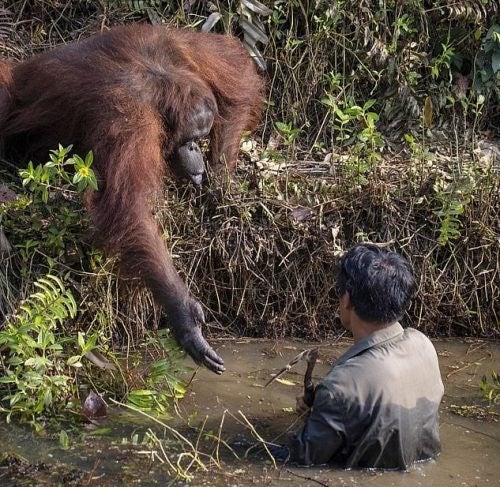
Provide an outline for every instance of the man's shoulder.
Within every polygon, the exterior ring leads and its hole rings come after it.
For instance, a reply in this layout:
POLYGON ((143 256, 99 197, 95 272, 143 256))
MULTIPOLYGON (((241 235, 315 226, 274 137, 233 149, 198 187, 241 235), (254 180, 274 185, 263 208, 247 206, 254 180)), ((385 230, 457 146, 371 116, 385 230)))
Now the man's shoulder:
POLYGON ((434 346, 428 337, 417 329, 411 328, 405 328, 403 334, 396 338, 375 345, 350 358, 344 362, 334 365, 322 382, 325 387, 333 391, 346 390, 350 391, 361 388, 365 383, 375 385, 379 383, 381 377, 390 378, 394 373, 398 374, 401 369, 408 369, 412 364, 424 361, 437 370, 437 356, 434 346))
POLYGON ((416 329, 411 327, 404 328, 403 336, 403 340, 414 343, 417 347, 423 347, 435 354, 435 349, 429 337, 420 331, 416 329))
POLYGON ((417 329, 412 327, 406 327, 403 332, 406 337, 410 337, 418 339, 425 340, 430 342, 430 339, 423 333, 417 329))

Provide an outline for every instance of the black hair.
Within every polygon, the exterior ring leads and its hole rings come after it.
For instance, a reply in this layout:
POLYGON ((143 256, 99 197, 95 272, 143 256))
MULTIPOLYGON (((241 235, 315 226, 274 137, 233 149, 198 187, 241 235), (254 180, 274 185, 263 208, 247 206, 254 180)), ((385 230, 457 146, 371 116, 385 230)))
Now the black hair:
POLYGON ((416 289, 416 285, 411 266, 407 260, 399 254, 383 249, 372 244, 361 244, 350 249, 342 258, 340 262, 337 277, 337 287, 340 297, 347 291, 350 297, 351 302, 358 316, 365 321, 383 324, 391 323, 400 319, 408 308, 416 289))

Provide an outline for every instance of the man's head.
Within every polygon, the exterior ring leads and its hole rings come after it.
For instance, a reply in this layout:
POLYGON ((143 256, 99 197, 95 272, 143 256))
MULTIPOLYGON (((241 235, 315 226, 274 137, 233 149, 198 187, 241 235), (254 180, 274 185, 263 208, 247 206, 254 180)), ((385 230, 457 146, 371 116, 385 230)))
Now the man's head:
POLYGON ((340 315, 343 325, 349 328, 350 321, 349 313, 352 308, 360 319, 371 324, 381 326, 395 322, 400 319, 408 308, 415 291, 416 285, 411 266, 405 258, 393 252, 388 251, 371 244, 356 245, 342 257, 339 267, 337 278, 337 287, 341 298, 340 315))

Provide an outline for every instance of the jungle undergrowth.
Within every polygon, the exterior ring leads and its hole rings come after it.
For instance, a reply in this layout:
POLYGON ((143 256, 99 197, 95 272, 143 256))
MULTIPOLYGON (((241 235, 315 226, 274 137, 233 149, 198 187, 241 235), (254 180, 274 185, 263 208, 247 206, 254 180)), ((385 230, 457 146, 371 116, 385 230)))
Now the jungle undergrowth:
MULTIPOLYGON (((167 415, 175 400, 185 394, 185 383, 178 377, 189 370, 182 363, 185 354, 166 331, 146 334, 141 344, 128 346, 123 353, 113 345, 113 327, 108 325, 112 319, 99 304, 114 299, 112 286, 96 302, 83 292, 100 278, 94 273, 106 265, 104 257, 83 240, 82 235, 87 224, 81 200, 84 191, 97 190, 97 181, 92 168, 93 156, 91 151, 83 158, 70 152, 72 148, 60 146, 50 152, 48 163, 35 165, 31 162, 19 172, 22 187, 17 187, 13 179, 14 197, 0 203, 0 225, 9 241, 10 254, 2 256, 2 266, 6 273, 11 299, 2 309, 3 325, 0 330, 0 411, 9 423, 13 419, 30 424, 37 430, 66 423, 72 418, 78 422, 82 420, 82 404, 89 391, 96 391, 105 399, 114 398, 157 414, 167 415), (96 307, 102 309, 90 322, 89 314, 96 307)), ((64 428, 61 432, 61 442, 67 445, 67 435, 64 428)))

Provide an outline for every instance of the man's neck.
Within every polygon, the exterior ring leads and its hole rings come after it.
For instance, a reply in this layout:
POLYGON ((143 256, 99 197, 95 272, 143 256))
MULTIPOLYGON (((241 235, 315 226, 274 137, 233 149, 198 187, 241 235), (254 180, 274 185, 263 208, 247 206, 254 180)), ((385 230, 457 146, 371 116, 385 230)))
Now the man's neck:
POLYGON ((356 320, 351 326, 351 330, 353 337, 355 343, 359 342, 360 340, 376 331, 378 331, 388 327, 394 324, 395 322, 384 324, 379 324, 371 322, 367 322, 362 320, 356 320))

